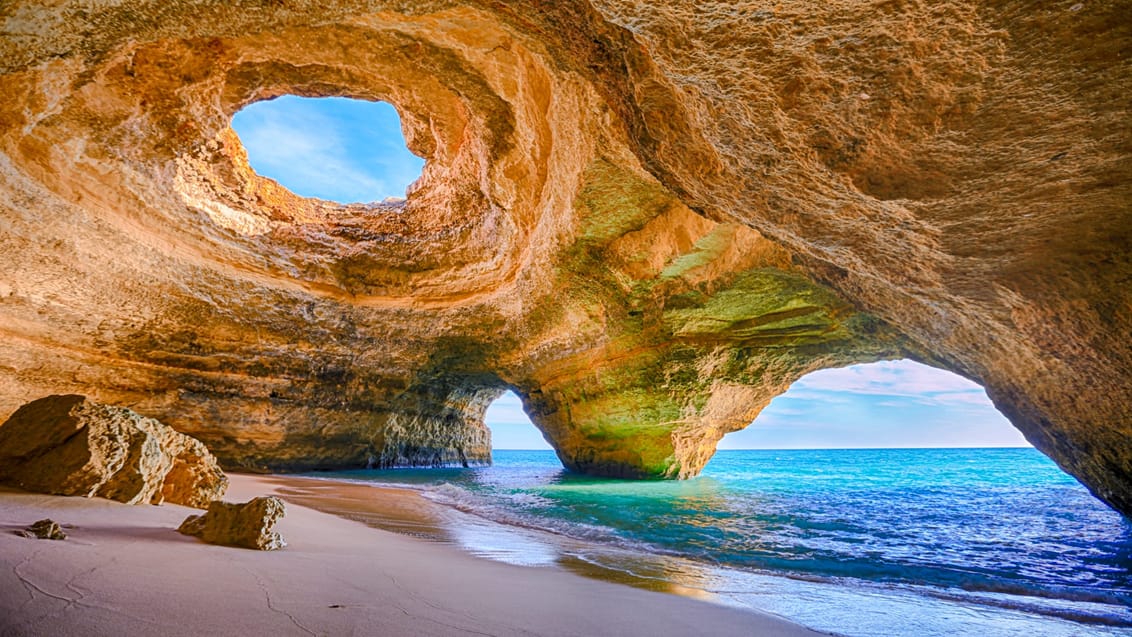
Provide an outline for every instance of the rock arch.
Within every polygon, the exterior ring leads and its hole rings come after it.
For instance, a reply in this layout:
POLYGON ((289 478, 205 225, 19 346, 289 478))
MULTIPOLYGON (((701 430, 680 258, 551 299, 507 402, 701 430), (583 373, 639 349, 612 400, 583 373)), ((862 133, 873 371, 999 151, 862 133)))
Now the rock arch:
POLYGON ((908 356, 975 378, 1029 439, 1113 507, 1132 512, 1132 233, 1128 47, 1132 41, 1125 3, 889 4, 882 8, 800 2, 775 7, 595 2, 397 4, 348 0, 240 7, 189 2, 40 5, 17 0, 0 9, 0 265, 0 413, 47 393, 79 392, 154 416, 208 442, 229 465, 276 467, 483 458, 482 408, 503 385, 517 388, 569 467, 609 475, 679 477, 696 473, 719 438, 803 373, 825 366, 908 356), (298 197, 250 172, 226 123, 233 112, 250 101, 284 93, 388 100, 400 109, 412 148, 429 162, 403 206, 345 206, 298 197))

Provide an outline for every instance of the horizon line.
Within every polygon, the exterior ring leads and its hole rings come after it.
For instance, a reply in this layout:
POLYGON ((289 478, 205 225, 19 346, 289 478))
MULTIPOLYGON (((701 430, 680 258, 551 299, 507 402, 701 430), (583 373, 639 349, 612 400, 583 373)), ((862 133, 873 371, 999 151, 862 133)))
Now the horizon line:
MULTIPOLYGON (((838 451, 865 450, 931 450, 954 449, 1037 449, 1031 445, 997 445, 995 446, 906 446, 896 447, 794 447, 772 448, 735 448, 717 449, 716 453, 728 451, 838 451)), ((554 449, 500 448, 493 448, 492 451, 543 451, 554 452, 554 449)))

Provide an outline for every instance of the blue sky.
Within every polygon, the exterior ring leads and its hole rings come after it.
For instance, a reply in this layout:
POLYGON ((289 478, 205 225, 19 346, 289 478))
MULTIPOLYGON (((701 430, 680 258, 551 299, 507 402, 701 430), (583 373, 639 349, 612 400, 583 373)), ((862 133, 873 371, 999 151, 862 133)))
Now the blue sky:
POLYGON ((519 397, 509 391, 492 403, 487 412, 485 420, 492 431, 493 448, 500 449, 551 449, 524 411, 519 397))
MULTIPOLYGON (((1029 446, 1019 432, 994 408, 981 386, 949 372, 904 360, 817 371, 802 378, 771 403, 748 428, 725 436, 719 449, 763 449, 1029 446)), ((522 409, 520 399, 510 391, 490 406, 486 419, 493 432, 493 446, 499 449, 550 449, 522 409)))
POLYGON ((383 102, 370 102, 341 98, 307 98, 284 96, 277 99, 253 103, 234 115, 232 124, 248 153, 249 163, 258 174, 274 179, 297 194, 345 203, 379 201, 388 197, 404 197, 407 186, 419 177, 424 161, 407 150, 400 126, 400 118, 393 106, 383 102))
POLYGON ((981 386, 958 375, 907 360, 901 360, 823 370, 805 376, 772 402, 747 429, 727 435, 718 448, 838 448, 1030 446, 1021 435, 992 404, 981 386))
MULTIPOLYGON (((818 371, 799 380, 784 394, 775 399, 750 427, 725 437, 719 448, 803 448, 1001 446, 1028 446, 1018 431, 993 407, 980 386, 956 375, 906 360, 818 371)), ((260 174, 272 178, 298 194, 344 202, 368 202, 404 195, 406 187, 419 176, 424 161, 406 150, 397 112, 390 104, 337 98, 312 99, 288 96, 253 104, 236 114, 232 124, 248 152, 250 165, 260 174)), ((490 406, 487 417, 497 449, 549 449, 524 412, 517 396, 509 392, 490 406)))

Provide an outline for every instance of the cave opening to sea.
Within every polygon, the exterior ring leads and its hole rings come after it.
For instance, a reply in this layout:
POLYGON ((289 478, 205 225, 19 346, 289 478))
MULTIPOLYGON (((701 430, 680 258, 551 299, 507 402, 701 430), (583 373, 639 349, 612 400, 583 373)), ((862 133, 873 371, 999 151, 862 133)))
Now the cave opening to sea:
POLYGON ((492 431, 492 450, 548 450, 552 449, 525 411, 519 396, 508 389, 491 403, 484 417, 485 422, 492 431))
POLYGON ((1037 450, 995 409, 981 386, 962 377, 905 359, 817 371, 798 380, 745 429, 727 436, 700 476, 690 480, 620 480, 568 472, 545 444, 514 392, 505 392, 490 405, 485 420, 493 431, 494 467, 378 471, 356 476, 386 485, 408 485, 447 510, 446 538, 475 555, 514 564, 561 567, 582 575, 777 613, 819 630, 857 636, 893 634, 1009 636, 1022 631, 1045 635, 1126 634, 1132 627, 1131 527, 1037 450))
POLYGON ((408 150, 398 110, 389 103, 337 97, 313 98, 285 95, 278 98, 254 102, 234 114, 231 125, 246 150, 249 164, 258 175, 271 179, 298 195, 346 204, 403 199, 410 185, 420 177, 425 161, 408 150))
POLYGON ((980 385, 954 373, 905 359, 862 364, 821 370, 805 375, 772 401, 747 428, 725 435, 718 449, 802 449, 1002 447, 1030 447, 1024 437, 994 406, 980 385))

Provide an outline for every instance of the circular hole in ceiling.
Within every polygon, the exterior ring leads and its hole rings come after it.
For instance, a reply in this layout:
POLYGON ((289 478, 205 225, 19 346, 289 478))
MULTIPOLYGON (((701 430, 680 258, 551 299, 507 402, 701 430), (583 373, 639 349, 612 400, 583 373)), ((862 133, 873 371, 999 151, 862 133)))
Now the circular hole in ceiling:
POLYGON ((249 163, 257 174, 274 180, 298 195, 344 203, 366 203, 404 197, 408 186, 420 176, 425 161, 411 153, 406 146, 399 115, 394 107, 388 103, 335 97, 309 98, 287 95, 278 98, 252 103, 233 115, 232 125, 247 153, 249 163))

